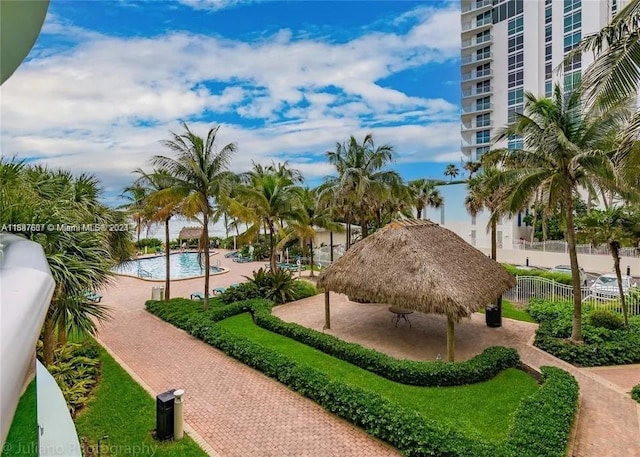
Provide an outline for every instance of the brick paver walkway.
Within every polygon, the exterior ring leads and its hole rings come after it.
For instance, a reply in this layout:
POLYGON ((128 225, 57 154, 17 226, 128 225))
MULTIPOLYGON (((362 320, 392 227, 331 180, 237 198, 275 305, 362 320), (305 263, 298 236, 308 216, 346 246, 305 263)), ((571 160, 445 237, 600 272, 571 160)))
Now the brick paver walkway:
MULTIPOLYGON (((640 457, 640 406, 627 395, 629 383, 639 382, 640 366, 579 369, 536 348, 531 343, 537 325, 505 319, 501 328, 488 328, 484 323, 484 315, 474 314, 470 320, 464 320, 456 326, 456 356, 458 360, 467 359, 480 352, 488 346, 498 344, 517 348, 523 362, 535 368, 546 365, 557 366, 571 372, 579 382, 581 393, 581 406, 571 455, 575 457, 640 457)), ((391 321, 392 316, 387 305, 375 304, 359 304, 348 301, 344 296, 331 294, 332 329, 328 332, 341 338, 363 344, 394 356, 419 360, 434 360, 438 354, 446 355, 446 320, 440 316, 415 313, 410 315, 412 326, 411 330, 402 320, 396 329, 391 321)), ((274 308, 274 314, 287 321, 291 321, 322 331, 324 324, 324 296, 318 296, 274 308)))
MULTIPOLYGON (((243 457, 330 456, 343 457, 398 456, 397 450, 369 436, 361 430, 325 411, 321 407, 256 371, 226 356, 220 352, 155 317, 143 310, 144 301, 151 297, 151 289, 157 283, 122 277, 104 291, 103 302, 112 308, 112 319, 99 329, 99 340, 156 394, 172 388, 185 388, 185 420, 198 435, 222 457, 243 457)), ((244 280, 243 276, 260 267, 263 263, 237 264, 220 256, 223 265, 231 268, 231 272, 212 278, 212 287, 227 285, 244 280)), ((188 297, 192 291, 202 290, 203 279, 172 282, 172 296, 188 297)))

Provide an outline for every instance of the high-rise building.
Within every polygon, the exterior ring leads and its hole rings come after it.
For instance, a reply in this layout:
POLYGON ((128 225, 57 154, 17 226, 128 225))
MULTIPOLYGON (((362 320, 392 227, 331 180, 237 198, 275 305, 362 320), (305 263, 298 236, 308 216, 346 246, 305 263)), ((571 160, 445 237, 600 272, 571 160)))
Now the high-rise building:
MULTIPOLYGON (((562 72, 557 71, 567 55, 585 36, 600 30, 629 0, 461 0, 461 143, 462 161, 477 160, 485 153, 496 146, 515 149, 521 146, 521 139, 513 136, 500 145, 493 144, 492 140, 500 128, 515 120, 515 113, 523 113, 525 92, 531 92, 538 96, 551 95, 553 84, 558 81, 566 90, 572 88, 579 80, 583 71, 593 60, 591 53, 580 56, 563 65, 562 72)), ((474 218, 465 213, 463 202, 465 189, 446 189, 441 192, 452 195, 449 200, 445 194, 446 211, 442 212, 441 223, 456 232, 470 243, 483 248, 491 245, 485 229, 489 214, 481 214, 474 218)), ((522 222, 523 214, 512 219, 504 218, 498 225, 498 244, 507 246, 523 237, 528 238, 529 232, 522 222)))
MULTIPOLYGON (((461 127, 463 160, 476 160, 492 147, 491 140, 497 130, 515 119, 515 113, 523 111, 524 93, 528 91, 538 96, 551 94, 553 84, 558 81, 566 88, 571 88, 578 82, 582 72, 592 61, 590 53, 564 64, 564 71, 560 73, 556 71, 567 55, 586 35, 596 32, 606 25, 627 0, 462 0, 461 17, 462 28, 461 35, 461 127)), ((510 138, 505 146, 519 148, 519 138, 510 138)))

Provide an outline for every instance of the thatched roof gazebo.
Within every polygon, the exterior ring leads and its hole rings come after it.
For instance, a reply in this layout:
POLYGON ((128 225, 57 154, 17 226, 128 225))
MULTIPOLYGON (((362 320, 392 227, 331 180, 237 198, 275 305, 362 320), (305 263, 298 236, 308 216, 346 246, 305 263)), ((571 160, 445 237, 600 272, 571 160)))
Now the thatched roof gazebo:
POLYGON ((407 310, 446 315, 448 320, 447 344, 449 361, 454 359, 454 324, 498 299, 502 293, 515 285, 515 278, 500 265, 466 242, 456 234, 428 220, 407 219, 392 222, 375 233, 357 243, 340 258, 319 275, 318 286, 325 289, 325 327, 330 329, 329 291, 346 294, 353 299, 375 303, 387 303, 407 310))
POLYGON ((178 241, 180 246, 182 246, 182 241, 189 241, 194 239, 198 239, 198 247, 200 247, 201 240, 203 235, 203 227, 183 227, 180 231, 178 237, 178 241))

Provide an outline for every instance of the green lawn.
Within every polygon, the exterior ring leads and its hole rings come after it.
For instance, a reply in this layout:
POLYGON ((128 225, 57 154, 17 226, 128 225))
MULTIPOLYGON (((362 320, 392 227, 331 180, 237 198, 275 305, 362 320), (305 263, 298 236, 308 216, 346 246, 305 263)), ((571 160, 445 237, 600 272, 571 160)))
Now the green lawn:
MULTIPOLYGON (((525 322, 536 323, 536 322, 529 314, 526 310, 518 308, 512 303, 506 300, 502 300, 502 317, 508 318, 525 322)), ((479 312, 484 313, 486 309, 482 308, 479 312)))
POLYGON ((332 377, 349 384, 375 392, 398 404, 415 410, 427 417, 448 423, 455 428, 478 431, 488 440, 498 442, 506 438, 512 414, 523 397, 533 394, 537 390, 538 386, 534 379, 522 371, 514 369, 507 369, 490 381, 461 387, 432 388, 403 385, 386 379, 291 339, 263 329, 255 325, 248 314, 243 314, 226 319, 218 323, 226 329, 318 369, 332 377))
POLYGON ((104 443, 102 455, 117 456, 190 457, 203 457, 208 456, 193 440, 186 436, 184 440, 174 443, 159 443, 152 438, 151 432, 155 427, 155 400, 120 367, 104 349, 100 346, 100 357, 102 364, 102 375, 87 407, 80 412, 75 421, 79 437, 85 437, 88 443, 95 444, 98 438, 108 434, 108 439, 104 443))
POLYGON ((16 456, 37 457, 38 453, 37 417, 36 400, 36 384, 34 379, 29 385, 27 389, 20 399, 8 436, 2 451, 2 457, 16 456))

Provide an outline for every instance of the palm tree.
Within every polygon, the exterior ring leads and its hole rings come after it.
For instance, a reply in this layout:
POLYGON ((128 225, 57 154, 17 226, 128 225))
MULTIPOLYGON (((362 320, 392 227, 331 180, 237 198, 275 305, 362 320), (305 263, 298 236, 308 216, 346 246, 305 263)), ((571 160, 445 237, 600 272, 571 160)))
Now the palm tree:
MULTIPOLYGON (((131 235, 128 231, 112 232, 101 230, 78 230, 74 229, 19 233, 24 237, 39 243, 43 249, 56 285, 43 328, 43 348, 44 362, 47 366, 53 363, 53 353, 56 342, 54 329, 58 328, 58 343, 65 343, 67 332, 95 333, 96 323, 108 317, 108 310, 104 305, 87 301, 84 292, 101 288, 113 277, 112 268, 122 261, 129 258, 132 252, 131 235)), ((0 161, 0 175, 3 183, 0 204, 0 215, 3 224, 47 221, 47 224, 80 227, 84 224, 112 224, 125 221, 123 213, 106 207, 99 202, 101 195, 98 181, 95 177, 85 174, 77 176, 63 170, 53 170, 38 166, 28 166, 24 162, 0 161)))
POLYGON ((497 227, 498 221, 502 215, 499 211, 500 204, 504 198, 504 192, 496 183, 496 178, 500 173, 497 168, 489 166, 484 168, 482 172, 468 181, 468 193, 465 199, 465 206, 470 215, 475 217, 484 210, 490 211, 490 217, 487 229, 491 231, 491 259, 497 260, 497 227))
POLYGON ((457 177, 459 175, 459 171, 458 167, 454 164, 448 164, 444 172, 444 176, 448 176, 450 178, 450 182, 452 182, 453 178, 457 177))
POLYGON ((171 176, 172 186, 185 193, 185 197, 181 205, 182 211, 185 216, 192 218, 202 215, 203 236, 200 245, 203 249, 205 276, 204 310, 209 308, 210 259, 208 228, 209 220, 213 210, 212 201, 223 195, 227 195, 232 181, 229 169, 231 158, 236 149, 235 143, 229 143, 217 151, 215 149, 215 142, 220 126, 215 127, 210 129, 205 139, 193 133, 184 122, 184 134, 171 133, 172 139, 161 141, 162 145, 177 154, 176 159, 158 155, 152 159, 152 165, 171 176))
MULTIPOLYGON (((393 147, 387 144, 376 147, 372 134, 367 134, 360 144, 353 135, 343 144, 337 143, 334 151, 327 151, 327 157, 330 163, 335 166, 338 175, 326 178, 321 190, 321 198, 325 199, 330 195, 335 204, 339 203, 352 208, 355 217, 360 224, 363 238, 368 235, 368 222, 372 214, 371 208, 380 202, 390 197, 393 187, 400 183, 401 179, 397 172, 384 169, 393 158, 393 147)), ((348 235, 352 221, 350 212, 347 212, 348 235)))
POLYGON ((265 168, 254 164, 254 169, 245 176, 249 183, 237 189, 239 199, 231 204, 231 211, 233 215, 243 222, 252 224, 244 235, 250 237, 257 235, 262 227, 266 228, 269 235, 270 259, 270 266, 273 271, 277 270, 276 253, 277 242, 276 237, 283 234, 284 225, 302 218, 298 189, 293 179, 282 173, 276 168, 265 168))
POLYGON ((473 178, 474 174, 478 172, 482 166, 481 162, 473 161, 466 161, 463 166, 464 169, 469 172, 469 178, 473 178))
POLYGON ((160 223, 164 224, 165 234, 165 281, 164 300, 169 302, 170 296, 170 244, 169 225, 171 218, 180 212, 180 206, 187 193, 183 188, 173 186, 173 180, 171 175, 165 170, 155 170, 151 173, 147 173, 140 169, 133 171, 139 176, 131 187, 135 189, 142 189, 145 197, 142 203, 143 207, 142 212, 150 223, 160 223))
POLYGON ((134 184, 125 188, 122 193, 121 196, 129 202, 119 207, 125 209, 135 224, 136 242, 139 243, 142 229, 148 222, 148 216, 145 212, 145 200, 147 196, 145 188, 139 185, 134 184))
POLYGON ((628 311, 623 289, 622 276, 620 265, 620 249, 623 243, 631 244, 640 237, 640 221, 628 208, 615 207, 604 210, 593 210, 576 220, 576 227, 579 237, 589 241, 595 245, 607 244, 614 261, 614 269, 617 277, 619 293, 624 317, 624 325, 628 327, 628 311))
POLYGON ((512 214, 529 205, 537 193, 542 191, 550 207, 559 206, 565 218, 565 237, 567 241, 573 280, 574 296, 574 317, 571 337, 573 341, 582 341, 581 322, 582 305, 580 276, 577 257, 573 199, 579 188, 592 189, 597 185, 602 188, 615 187, 614 165, 611 159, 611 151, 602 150, 601 146, 607 142, 611 132, 617 130, 627 112, 625 108, 613 109, 606 112, 595 109, 583 110, 584 104, 578 91, 563 94, 561 87, 556 85, 552 98, 536 98, 532 93, 526 93, 525 114, 519 115, 517 121, 498 132, 498 141, 513 135, 522 136, 524 149, 494 151, 488 158, 501 163, 505 170, 496 178, 496 185, 505 185, 505 196, 500 209, 512 214))
POLYGON ((422 211, 427 207, 440 208, 443 203, 443 198, 434 181, 422 178, 408 182, 408 188, 410 197, 416 210, 416 219, 422 219, 422 211))

